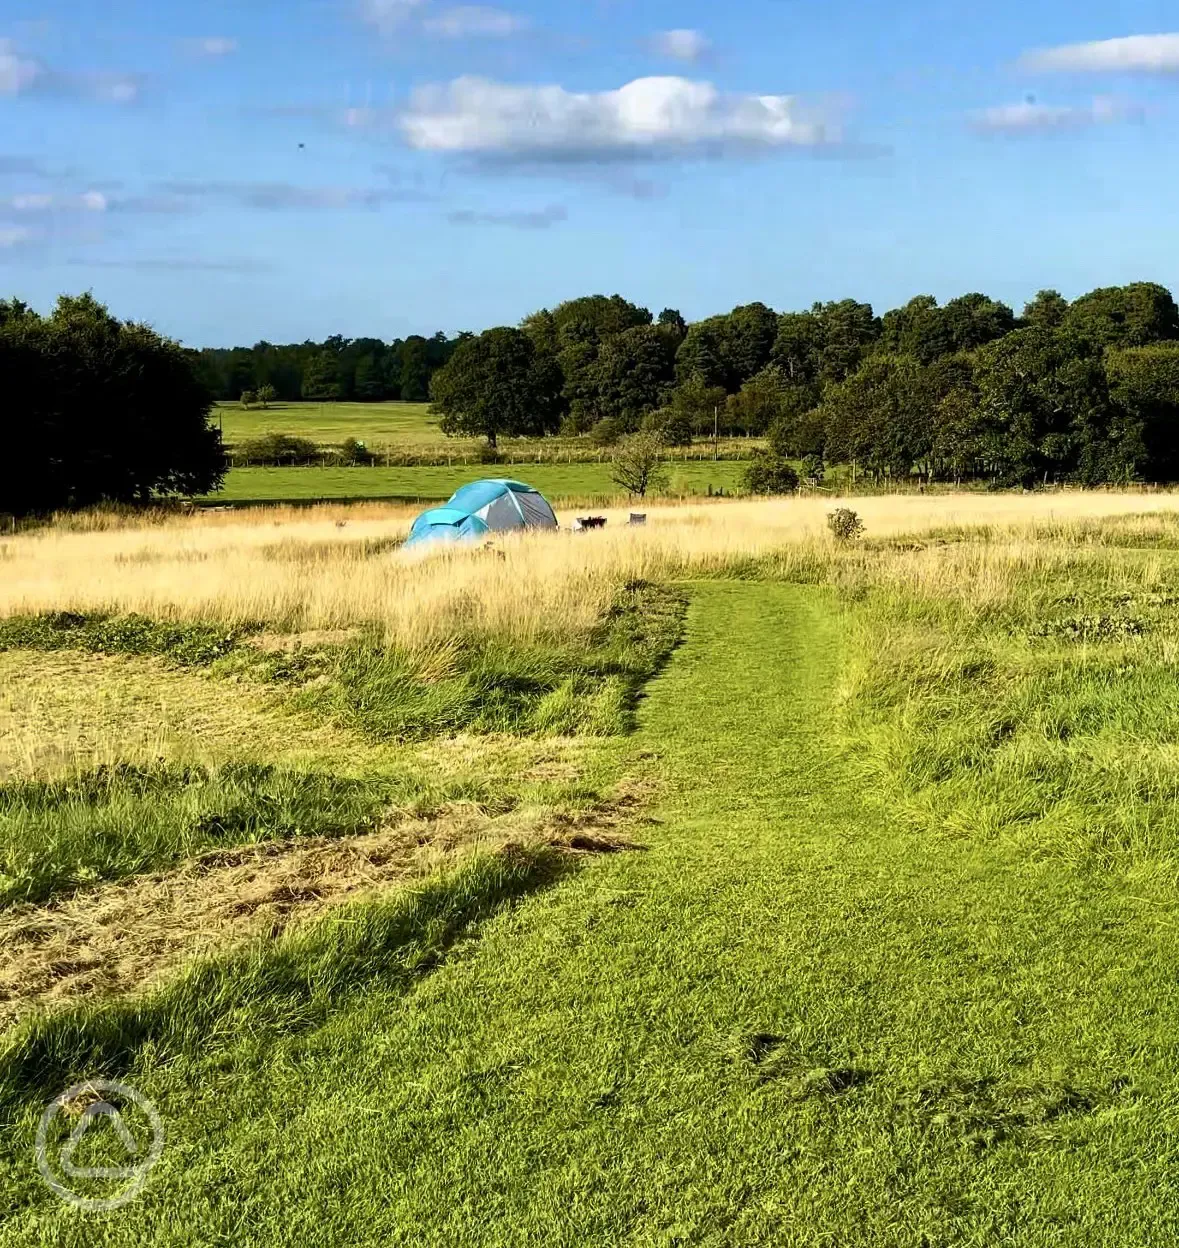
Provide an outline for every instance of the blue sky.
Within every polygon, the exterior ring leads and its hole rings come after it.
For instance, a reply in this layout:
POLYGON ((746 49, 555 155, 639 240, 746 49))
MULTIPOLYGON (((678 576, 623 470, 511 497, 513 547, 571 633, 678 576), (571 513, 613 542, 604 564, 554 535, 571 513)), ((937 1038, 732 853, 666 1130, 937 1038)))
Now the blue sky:
POLYGON ((1094 286, 1149 278, 1179 288, 1174 211, 1179 192, 1179 26, 1172 3, 994 0, 987 6, 857 0, 595 0, 474 5, 437 0, 105 0, 7 0, 0 18, 0 290, 45 308, 58 292, 91 289, 119 315, 145 320, 195 346, 485 328, 579 294, 617 291, 656 310, 671 304, 693 319, 757 299, 784 310, 854 294, 883 310, 925 291, 944 299, 977 288, 1017 306, 1045 285, 1071 296, 1094 286))

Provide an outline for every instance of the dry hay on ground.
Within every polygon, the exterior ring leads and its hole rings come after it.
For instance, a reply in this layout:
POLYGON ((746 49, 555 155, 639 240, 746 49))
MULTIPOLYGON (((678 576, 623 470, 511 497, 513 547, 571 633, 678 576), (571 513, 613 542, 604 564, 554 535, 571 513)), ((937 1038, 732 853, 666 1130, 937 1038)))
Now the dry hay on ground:
POLYGON ((640 848, 630 838, 649 794, 648 786, 627 782, 608 800, 577 813, 537 806, 494 819, 473 806, 457 804, 428 820, 406 820, 371 834, 353 838, 275 843, 209 852, 178 869, 87 890, 53 905, 20 907, 0 914, 0 1029, 38 1007, 52 1007, 95 995, 116 996, 142 991, 192 957, 229 951, 255 938, 271 939, 339 904, 413 882, 471 852, 502 850, 510 844, 548 845, 572 854, 600 854, 640 848))

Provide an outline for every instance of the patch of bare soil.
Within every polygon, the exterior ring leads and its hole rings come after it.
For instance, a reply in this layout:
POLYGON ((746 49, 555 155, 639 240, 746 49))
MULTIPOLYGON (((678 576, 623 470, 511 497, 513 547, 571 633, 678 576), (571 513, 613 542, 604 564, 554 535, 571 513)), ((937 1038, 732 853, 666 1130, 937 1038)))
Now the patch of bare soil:
POLYGON ((510 843, 548 844, 577 856, 639 849, 625 834, 643 803, 643 790, 624 785, 611 800, 575 813, 537 807, 494 819, 475 806, 454 806, 430 820, 404 822, 358 838, 277 843, 216 851, 192 860, 180 869, 87 890, 52 905, 20 907, 0 914, 0 1027, 7 1026, 36 1007, 48 1007, 93 995, 122 995, 143 989, 193 956, 233 947, 253 938, 275 936, 346 901, 414 881, 455 857, 479 848, 500 849, 510 843))

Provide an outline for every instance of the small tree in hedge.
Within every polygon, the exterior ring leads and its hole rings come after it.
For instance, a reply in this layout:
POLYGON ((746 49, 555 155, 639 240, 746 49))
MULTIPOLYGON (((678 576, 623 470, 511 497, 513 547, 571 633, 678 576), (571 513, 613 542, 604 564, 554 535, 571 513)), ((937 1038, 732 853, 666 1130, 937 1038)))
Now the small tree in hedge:
POLYGON ((745 470, 743 484, 746 492, 756 495, 781 495, 795 492, 799 485, 799 477, 791 463, 783 457, 772 451, 763 451, 756 454, 745 470))

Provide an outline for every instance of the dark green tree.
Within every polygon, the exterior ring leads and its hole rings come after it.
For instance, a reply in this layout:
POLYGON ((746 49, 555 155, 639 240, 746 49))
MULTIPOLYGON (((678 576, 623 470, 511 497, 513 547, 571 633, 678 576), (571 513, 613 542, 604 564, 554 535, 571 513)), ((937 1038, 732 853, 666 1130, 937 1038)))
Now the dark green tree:
POLYGON ((5 401, 0 411, 0 432, 6 452, 0 459, 0 509, 20 515, 83 507, 103 502, 144 503, 159 497, 205 493, 219 486, 225 469, 218 431, 209 423, 212 396, 193 364, 191 354, 146 326, 117 320, 90 295, 60 298, 52 315, 42 318, 18 303, 0 304, 0 374, 5 380, 5 401))
POLYGON ((675 348, 673 339, 656 327, 645 325, 634 327, 612 337, 603 343, 592 371, 596 392, 595 410, 600 416, 617 418, 628 431, 638 429, 643 417, 663 405, 673 385, 675 369, 675 348))
POLYGON ((1039 291, 1034 299, 1026 304, 1023 313, 1023 320, 1027 326, 1045 329, 1053 329, 1062 325, 1069 308, 1068 301, 1057 291, 1052 288, 1039 291))
POLYGON ((335 401, 343 398, 343 389, 340 376, 340 367, 338 355, 331 350, 325 349, 318 352, 309 362, 303 377, 302 390, 302 398, 313 401, 335 401))
POLYGON ((1179 339, 1179 309, 1167 288, 1154 283, 1135 283, 1122 287, 1102 288, 1081 296, 1070 306, 1062 322, 1063 327, 1098 347, 1135 347, 1179 339))
POLYGON ((560 423, 562 376, 550 356, 538 352, 526 331, 501 326, 461 343, 446 366, 434 375, 431 388, 434 411, 442 416, 441 429, 448 435, 484 436, 493 448, 501 436, 538 436, 554 432, 560 423))

